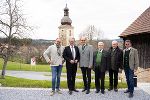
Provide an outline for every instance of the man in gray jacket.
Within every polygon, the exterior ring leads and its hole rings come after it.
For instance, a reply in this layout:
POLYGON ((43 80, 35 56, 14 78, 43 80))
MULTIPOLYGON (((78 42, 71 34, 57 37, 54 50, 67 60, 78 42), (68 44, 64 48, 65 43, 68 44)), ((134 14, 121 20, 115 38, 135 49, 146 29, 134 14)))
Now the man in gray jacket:
POLYGON ((50 95, 52 96, 53 94, 54 96, 55 90, 56 87, 56 92, 60 93, 61 94, 59 87, 60 89, 60 78, 63 65, 64 60, 62 56, 62 55, 64 48, 65 47, 61 46, 61 41, 58 37, 55 41, 55 44, 48 47, 48 48, 43 54, 43 56, 47 62, 48 63, 50 64, 52 73, 52 91, 50 95), (57 78, 57 83, 56 81, 57 78))
POLYGON ((126 40, 125 43, 125 47, 126 47, 123 51, 123 65, 125 72, 128 89, 123 93, 129 93, 129 98, 132 98, 133 97, 134 87, 134 78, 133 80, 134 75, 134 71, 136 71, 139 66, 139 62, 138 53, 137 49, 133 48, 131 44, 131 41, 130 40, 126 40))
POLYGON ((80 66, 82 72, 84 85, 84 90, 83 88, 82 92, 86 91, 86 94, 89 94, 90 92, 91 77, 91 70, 93 63, 93 49, 92 45, 88 45, 87 42, 87 41, 86 37, 82 37, 80 38, 81 44, 79 47, 80 57, 79 67, 80 66))

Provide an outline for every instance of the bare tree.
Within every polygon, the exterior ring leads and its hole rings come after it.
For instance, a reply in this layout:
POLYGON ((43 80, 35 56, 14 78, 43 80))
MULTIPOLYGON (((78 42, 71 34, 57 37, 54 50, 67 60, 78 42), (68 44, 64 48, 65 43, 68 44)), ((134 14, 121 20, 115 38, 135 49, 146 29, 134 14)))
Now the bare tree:
POLYGON ((103 32, 99 29, 98 29, 93 25, 89 25, 83 32, 79 34, 79 38, 83 36, 86 36, 89 41, 91 41, 95 39, 96 40, 102 39, 103 37, 103 32))
POLYGON ((22 15, 19 5, 20 5, 20 0, 0 0, 0 34, 3 34, 7 39, 6 43, 2 46, 1 47, 0 56, 1 54, 4 61, 2 69, 2 78, 5 78, 5 72, 8 60, 10 59, 8 58, 12 55, 13 47, 15 46, 12 46, 12 39, 15 37, 20 37, 20 38, 25 36, 26 35, 25 32, 30 29, 30 27, 26 25, 26 21, 23 17, 23 13, 22 15))

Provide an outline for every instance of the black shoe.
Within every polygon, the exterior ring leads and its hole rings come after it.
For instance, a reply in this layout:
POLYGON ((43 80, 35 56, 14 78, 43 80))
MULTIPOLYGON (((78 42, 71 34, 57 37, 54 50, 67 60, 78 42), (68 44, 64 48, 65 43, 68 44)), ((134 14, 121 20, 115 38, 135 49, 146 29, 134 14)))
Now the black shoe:
POLYGON ((106 92, 103 90, 100 92, 103 94, 106 92))
POLYGON ((72 91, 70 89, 68 93, 71 95, 72 95, 72 91))
POLYGON ((108 91, 114 90, 113 89, 113 88, 109 88, 108 91))
POLYGON ((78 90, 75 89, 72 91, 76 92, 80 92, 78 90))
POLYGON ((88 89, 83 89, 82 92, 86 91, 88 89))
POLYGON ((129 93, 129 90, 127 90, 123 93, 129 93))
POLYGON ((129 98, 132 98, 133 97, 133 93, 129 93, 129 98))
POLYGON ((118 89, 116 88, 113 89, 115 90, 113 91, 118 92, 118 89))
POLYGON ((90 90, 88 90, 87 89, 86 94, 89 94, 90 92, 90 90))
POLYGON ((100 90, 96 90, 95 93, 99 93, 100 90))

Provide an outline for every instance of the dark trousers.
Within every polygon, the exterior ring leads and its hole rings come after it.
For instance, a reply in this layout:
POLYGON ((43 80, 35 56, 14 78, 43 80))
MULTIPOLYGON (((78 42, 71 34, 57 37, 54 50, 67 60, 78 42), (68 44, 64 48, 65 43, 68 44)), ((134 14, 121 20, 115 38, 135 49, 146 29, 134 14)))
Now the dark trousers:
POLYGON ((101 72, 99 68, 96 68, 95 71, 95 84, 96 90, 100 91, 98 90, 102 89, 100 90, 105 90, 105 85, 104 87, 105 82, 104 84, 105 76, 105 72, 101 72))
POLYGON ((134 75, 134 70, 132 70, 129 68, 125 68, 125 72, 126 78, 128 89, 130 93, 133 93, 134 89, 134 77, 133 79, 134 75))
POLYGON ((73 66, 66 66, 67 72, 67 79, 68 89, 72 91, 73 90, 75 89, 75 77, 76 79, 77 66, 75 65, 71 65, 73 66))
POLYGON ((109 72, 109 87, 112 88, 117 88, 118 82, 118 72, 119 71, 115 70, 110 69, 109 72))
POLYGON ((90 89, 91 79, 91 69, 87 67, 81 67, 82 75, 83 76, 84 88, 88 90, 90 89))

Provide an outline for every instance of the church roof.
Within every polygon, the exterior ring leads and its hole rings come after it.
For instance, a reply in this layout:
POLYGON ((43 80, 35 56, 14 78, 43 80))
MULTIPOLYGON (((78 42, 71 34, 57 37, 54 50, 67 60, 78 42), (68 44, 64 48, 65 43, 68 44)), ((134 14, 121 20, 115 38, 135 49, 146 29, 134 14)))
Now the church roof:
POLYGON ((144 33, 150 33, 150 7, 144 11, 131 25, 120 34, 120 37, 124 37, 134 34, 136 35, 144 33))
POLYGON ((72 21, 69 17, 69 10, 67 6, 67 3, 66 6, 64 9, 64 16, 61 20, 61 24, 64 25, 71 25, 72 21))

